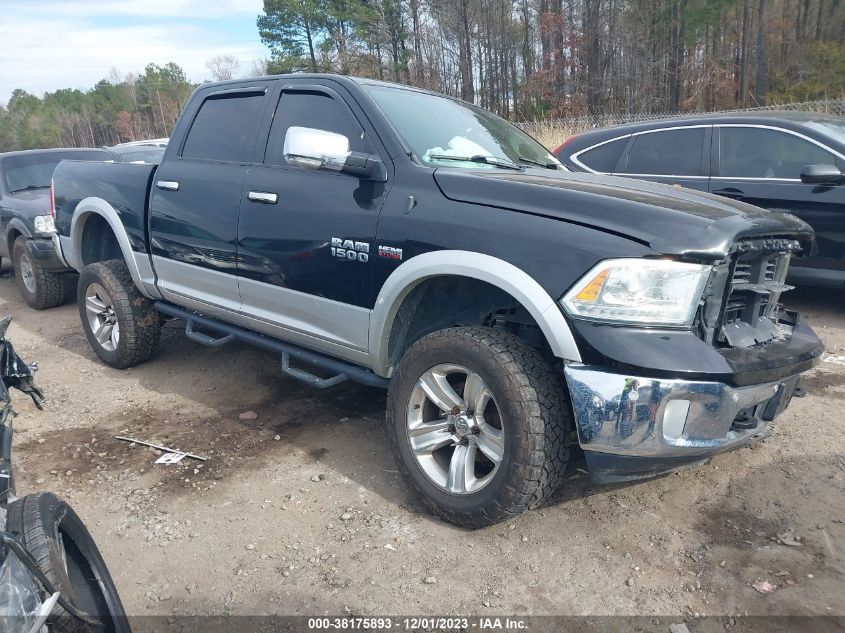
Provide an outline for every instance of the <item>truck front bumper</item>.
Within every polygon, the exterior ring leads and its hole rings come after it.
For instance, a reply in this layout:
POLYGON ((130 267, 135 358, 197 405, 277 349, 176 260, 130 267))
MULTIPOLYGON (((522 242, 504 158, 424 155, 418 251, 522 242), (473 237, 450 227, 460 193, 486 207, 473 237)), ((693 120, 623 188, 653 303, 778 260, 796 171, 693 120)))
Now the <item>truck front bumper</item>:
POLYGON ((706 461, 714 454, 738 447, 763 436, 769 425, 788 405, 798 385, 798 374, 772 382, 739 387, 717 382, 642 377, 609 372, 597 367, 569 363, 564 370, 571 397, 579 441, 584 450, 591 479, 601 484, 647 478, 706 461))
POLYGON ((51 272, 63 272, 71 270, 67 264, 57 251, 56 246, 51 238, 34 237, 26 239, 26 248, 32 260, 37 261, 40 267, 51 272))

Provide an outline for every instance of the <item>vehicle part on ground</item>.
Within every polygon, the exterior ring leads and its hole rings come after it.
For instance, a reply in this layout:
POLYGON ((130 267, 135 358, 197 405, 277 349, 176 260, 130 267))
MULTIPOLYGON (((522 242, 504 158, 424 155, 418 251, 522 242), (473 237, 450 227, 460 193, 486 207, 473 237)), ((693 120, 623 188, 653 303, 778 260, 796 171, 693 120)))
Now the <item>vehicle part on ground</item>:
POLYGON ((168 453, 172 453, 181 454, 187 457, 201 461, 206 461, 207 458, 179 449, 174 449, 134 438, 122 436, 115 436, 115 439, 131 443, 149 447, 168 453))
POLYGON ((401 473, 434 514, 463 527, 479 527, 495 523, 542 504, 559 485, 569 457, 572 422, 560 377, 537 351, 512 334, 489 328, 452 328, 429 334, 413 344, 400 361, 388 392, 386 432, 401 473))
POLYGON ((155 353, 160 336, 160 321, 151 301, 142 295, 133 282, 126 265, 122 260, 108 260, 86 266, 81 272, 78 287, 78 304, 84 331, 92 347, 103 362, 115 368, 127 368, 145 361, 155 353))
POLYGON ((43 573, 55 589, 61 593, 63 599, 49 620, 51 633, 102 631, 109 633, 126 633, 130 631, 126 615, 115 586, 100 552, 84 524, 68 503, 51 492, 40 492, 20 498, 9 504, 7 516, 7 529, 32 556, 43 573), (79 613, 87 615, 82 623, 79 613), (92 619, 100 622, 95 626, 91 623, 92 619), (68 604, 73 606, 69 613, 68 604))
POLYGON ((21 236, 15 241, 12 254, 16 278, 21 295, 26 303, 34 309, 45 309, 57 306, 64 302, 66 295, 68 278, 66 274, 54 272, 44 269, 38 260, 34 259, 28 251, 25 237, 21 236))

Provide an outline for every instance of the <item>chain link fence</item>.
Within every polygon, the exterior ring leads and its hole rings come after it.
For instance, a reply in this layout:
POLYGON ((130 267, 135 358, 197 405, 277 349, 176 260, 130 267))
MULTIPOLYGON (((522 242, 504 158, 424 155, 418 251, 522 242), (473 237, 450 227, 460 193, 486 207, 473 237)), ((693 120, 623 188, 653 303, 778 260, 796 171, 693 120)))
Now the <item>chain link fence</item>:
MULTIPOLYGON (((669 112, 665 113, 623 113, 588 115, 540 121, 516 123, 516 125, 551 149, 556 147, 571 135, 593 129, 631 123, 645 122, 670 118, 677 118, 708 114, 713 112, 669 112)), ((845 99, 809 101, 741 109, 719 111, 719 113, 734 112, 799 111, 825 113, 845 117, 845 99)))

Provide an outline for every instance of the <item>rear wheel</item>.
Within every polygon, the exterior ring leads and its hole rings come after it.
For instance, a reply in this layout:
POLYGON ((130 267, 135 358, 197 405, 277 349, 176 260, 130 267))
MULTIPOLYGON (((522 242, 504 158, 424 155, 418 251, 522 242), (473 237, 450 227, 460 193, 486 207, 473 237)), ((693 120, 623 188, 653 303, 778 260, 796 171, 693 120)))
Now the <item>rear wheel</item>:
POLYGON ((121 260, 109 260, 88 265, 81 271, 77 291, 77 299, 82 325, 90 344, 101 360, 111 367, 126 368, 139 364, 147 360, 154 354, 160 337, 161 321, 152 301, 142 295, 135 285, 125 263, 121 260))
POLYGON ((32 308, 41 310, 57 306, 63 303, 65 299, 67 286, 67 276, 62 273, 56 273, 43 269, 38 261, 32 258, 26 247, 26 238, 20 236, 14 243, 12 255, 17 284, 24 301, 32 308))
POLYGON ((49 633, 82 632, 130 633, 124 610, 115 586, 100 552, 88 531, 76 513, 64 500, 52 493, 44 492, 17 499, 8 506, 7 528, 33 556, 41 569, 57 590, 74 606, 101 621, 106 626, 94 628, 79 621, 57 605, 48 623, 49 633))
POLYGON ((388 396, 387 431, 401 473, 434 513, 458 526, 479 527, 505 520, 542 503, 559 485, 568 459, 571 418, 561 380, 537 351, 512 334, 488 328, 455 328, 432 333, 413 344, 404 355, 391 381, 388 396))

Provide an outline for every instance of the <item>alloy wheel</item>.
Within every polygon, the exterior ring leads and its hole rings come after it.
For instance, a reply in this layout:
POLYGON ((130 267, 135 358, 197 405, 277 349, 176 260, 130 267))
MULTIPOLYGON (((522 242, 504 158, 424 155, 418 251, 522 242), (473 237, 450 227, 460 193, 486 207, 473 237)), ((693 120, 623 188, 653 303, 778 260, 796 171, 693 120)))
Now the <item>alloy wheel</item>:
POLYGON ((94 283, 87 288, 85 298, 85 306, 88 323, 97 342, 107 351, 114 351, 119 344, 120 332, 117 316, 112 305, 112 301, 101 285, 94 283))
POLYGON ((407 435, 413 455, 423 472, 435 485, 452 494, 465 495, 477 492, 491 482, 504 459, 505 435, 498 406, 489 387, 479 375, 466 367, 455 364, 440 364, 423 373, 411 392, 407 408, 407 435))

